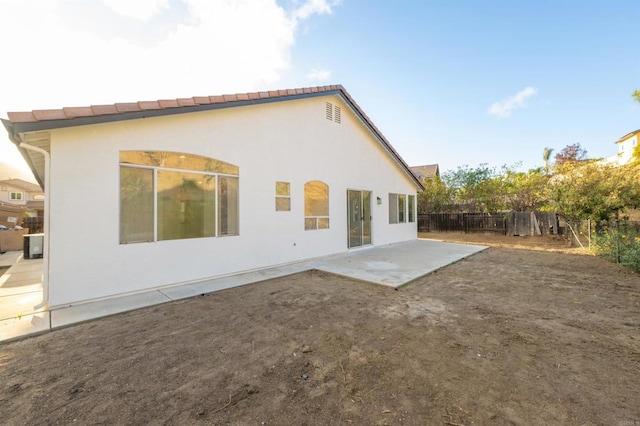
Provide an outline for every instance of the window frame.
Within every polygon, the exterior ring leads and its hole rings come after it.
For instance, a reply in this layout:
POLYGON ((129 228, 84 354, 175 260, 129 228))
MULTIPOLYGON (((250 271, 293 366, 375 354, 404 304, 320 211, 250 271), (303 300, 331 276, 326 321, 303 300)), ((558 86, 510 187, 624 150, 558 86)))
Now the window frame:
POLYGON ((304 231, 330 229, 330 189, 329 185, 322 181, 316 180, 306 181, 304 185, 304 200, 305 206, 304 215, 304 231), (318 183, 324 186, 326 190, 326 206, 323 206, 322 210, 326 210, 327 215, 308 215, 309 209, 309 201, 307 189, 309 184, 318 184, 318 183))
POLYGON ((398 223, 406 223, 407 221, 407 198, 406 194, 397 194, 398 196, 398 223))
POLYGON ((396 193, 389 193, 388 197, 389 211, 389 224, 395 224, 399 223, 398 220, 398 194, 396 193))
MULTIPOLYGON (((120 245, 150 242, 155 242, 201 238, 216 238, 240 235, 240 226, 239 222, 240 214, 240 190, 239 167, 215 159, 194 154, 182 153, 167 151, 148 151, 155 153, 164 153, 205 158, 213 161, 217 161, 236 168, 238 174, 232 174, 220 172, 204 171, 172 167, 166 167, 159 165, 138 164, 129 162, 119 161, 120 180, 119 185, 120 196, 119 221, 120 236, 119 241, 120 245), (185 175, 195 175, 212 176, 214 180, 213 197, 213 212, 214 216, 213 229, 213 235, 202 235, 193 237, 175 238, 159 238, 159 206, 158 195, 160 191, 158 184, 159 180, 158 176, 159 172, 166 172, 179 173, 185 175), (142 240, 129 240, 122 232, 123 223, 122 198, 122 172, 123 168, 152 171, 151 189, 153 198, 152 218, 153 238, 142 240), (231 198, 235 203, 235 218, 232 224, 234 233, 222 232, 221 209, 222 203, 221 178, 235 179, 235 196, 231 198)), ((144 151, 120 151, 119 155, 132 152, 146 152, 144 151)))
POLYGON ((400 193, 389 193, 388 199, 389 203, 389 224, 400 224, 404 223, 413 222, 412 220, 408 220, 409 213, 408 208, 408 200, 416 196, 400 193))
POLYGON ((408 207, 407 211, 408 221, 410 223, 412 223, 416 221, 415 208, 415 204, 416 196, 414 195, 409 194, 407 199, 408 203, 408 207))
POLYGON ((24 201, 25 197, 24 196, 24 192, 20 191, 10 191, 9 194, 9 200, 12 201, 24 201), (14 197, 17 195, 18 195, 18 197, 14 197))
POLYGON ((291 211, 291 186, 290 182, 280 181, 276 181, 275 188, 275 209, 277 212, 282 211, 291 211), (281 201, 286 200, 288 201, 287 208, 281 208, 278 203, 279 199, 281 201), (286 194, 279 194, 279 189, 282 185, 286 185, 286 190, 287 188, 286 194))

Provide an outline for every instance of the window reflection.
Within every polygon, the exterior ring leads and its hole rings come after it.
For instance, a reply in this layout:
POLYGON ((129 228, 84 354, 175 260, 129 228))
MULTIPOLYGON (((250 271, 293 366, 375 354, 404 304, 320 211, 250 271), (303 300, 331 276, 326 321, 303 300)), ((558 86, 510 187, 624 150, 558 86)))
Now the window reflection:
POLYGON ((328 185, 320 181, 310 181, 305 184, 305 230, 321 229, 325 229, 329 228, 329 189, 328 185))

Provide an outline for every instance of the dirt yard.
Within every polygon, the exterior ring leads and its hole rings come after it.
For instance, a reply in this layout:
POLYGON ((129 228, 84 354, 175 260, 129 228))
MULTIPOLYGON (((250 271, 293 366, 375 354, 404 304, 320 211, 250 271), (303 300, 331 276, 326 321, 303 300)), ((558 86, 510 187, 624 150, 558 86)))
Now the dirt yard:
POLYGON ((12 425, 35 424, 80 424, 351 425, 537 425, 640 425, 640 276, 598 258, 566 249, 562 241, 531 238, 425 234, 431 238, 480 242, 495 246, 430 275, 398 291, 317 272, 305 273, 93 321, 25 340, 0 345, 0 423, 12 425))

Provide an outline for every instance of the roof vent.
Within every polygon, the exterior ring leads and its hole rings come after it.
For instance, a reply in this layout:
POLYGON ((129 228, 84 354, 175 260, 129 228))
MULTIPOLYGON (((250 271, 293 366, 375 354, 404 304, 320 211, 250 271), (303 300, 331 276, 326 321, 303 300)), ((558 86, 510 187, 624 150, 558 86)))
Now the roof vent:
POLYGON ((337 122, 335 123, 341 124, 341 108, 337 106, 335 106, 331 103, 330 102, 326 102, 325 107, 326 118, 327 120, 337 122))

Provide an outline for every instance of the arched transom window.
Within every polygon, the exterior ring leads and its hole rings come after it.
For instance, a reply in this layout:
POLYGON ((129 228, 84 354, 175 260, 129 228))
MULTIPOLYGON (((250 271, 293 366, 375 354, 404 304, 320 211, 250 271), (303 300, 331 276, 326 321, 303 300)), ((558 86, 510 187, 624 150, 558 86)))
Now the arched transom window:
POLYGON ((239 171, 237 166, 212 158, 184 153, 160 151, 121 151, 120 156, 120 244, 166 240, 238 235, 238 207, 239 171))

